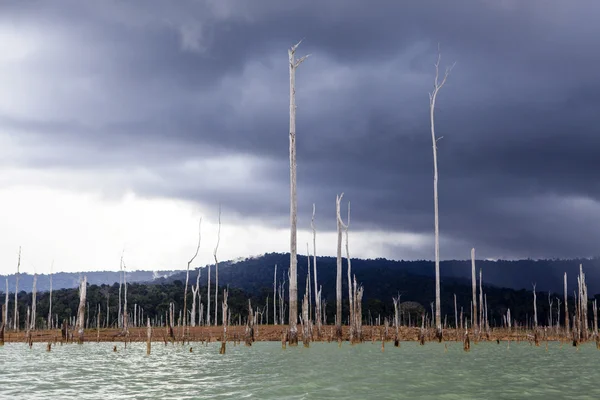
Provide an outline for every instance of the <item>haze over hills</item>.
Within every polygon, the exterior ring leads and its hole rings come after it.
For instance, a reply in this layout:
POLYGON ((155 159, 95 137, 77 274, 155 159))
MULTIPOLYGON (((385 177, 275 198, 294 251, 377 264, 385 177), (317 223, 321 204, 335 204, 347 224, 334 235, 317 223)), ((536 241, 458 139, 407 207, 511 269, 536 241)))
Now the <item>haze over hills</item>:
MULTIPOLYGON (((554 260, 527 260, 505 261, 476 260, 476 267, 483 270, 483 281, 485 285, 506 288, 531 290, 534 282, 538 292, 554 291, 562 294, 563 274, 567 272, 569 280, 569 291, 574 290, 579 267, 582 263, 591 295, 600 291, 600 258, 590 259, 554 260)), ((404 290, 409 276, 434 277, 434 266, 432 261, 397 261, 380 258, 378 259, 352 259, 352 272, 365 287, 365 298, 376 297, 383 292, 404 290)), ((227 285, 252 293, 273 287, 274 265, 278 265, 277 271, 278 281, 287 277, 287 270, 289 266, 289 253, 269 253, 261 256, 238 260, 232 260, 219 263, 219 285, 227 285)), ((83 273, 58 272, 53 275, 53 289, 77 287, 80 276, 86 275, 90 285, 112 284, 119 281, 119 271, 96 271, 83 273)), ((456 282, 469 284, 471 277, 471 260, 449 260, 441 262, 440 270, 443 283, 448 284, 456 282)), ((185 281, 185 271, 127 271, 127 281, 131 283, 161 283, 179 280, 185 281)), ((317 261, 319 285, 322 285, 324 295, 332 294, 335 290, 336 257, 318 257, 317 261)), ((298 256, 298 267, 299 291, 304 290, 307 262, 306 256, 298 256)), ((32 291, 33 276, 29 274, 20 274, 19 283, 19 291, 32 291)), ((50 283, 48 275, 40 274, 37 281, 37 290, 41 292, 49 290, 50 283)), ((8 275, 9 291, 14 291, 15 275, 8 275)), ((206 272, 204 266, 201 271, 201 283, 206 284, 206 272)), ((0 276, 0 289, 5 289, 4 281, 7 276, 0 276)), ((343 263, 343 275, 346 280, 346 262, 344 258, 343 263)), ((196 270, 191 270, 190 279, 195 281, 196 270)), ((214 272, 211 280, 214 282, 214 272)))

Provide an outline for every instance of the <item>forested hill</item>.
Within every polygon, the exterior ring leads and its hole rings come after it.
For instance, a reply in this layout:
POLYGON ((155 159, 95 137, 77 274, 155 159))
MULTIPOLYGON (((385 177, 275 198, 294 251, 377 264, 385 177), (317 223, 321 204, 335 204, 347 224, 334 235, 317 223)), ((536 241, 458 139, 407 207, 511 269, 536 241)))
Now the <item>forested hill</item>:
MULTIPOLYGON (((563 273, 568 272, 570 293, 575 287, 579 264, 583 264, 590 293, 600 292, 600 258, 588 259, 560 260, 476 261, 477 269, 482 268, 484 284, 492 286, 531 290, 533 282, 539 292, 555 291, 562 292, 563 273)), ((378 296, 404 290, 410 276, 434 277, 434 265, 432 261, 396 261, 379 258, 366 260, 352 259, 352 269, 358 281, 365 286, 365 296, 378 296)), ((287 270, 289 266, 289 254, 271 253, 235 262, 229 261, 219 263, 219 284, 242 289, 248 292, 256 292, 273 286, 274 265, 277 264, 278 281, 287 276, 287 270)), ((469 261, 452 261, 441 261, 442 284, 446 285, 466 280, 470 282, 471 267, 469 261)), ((172 282, 176 280, 185 281, 185 271, 127 271, 127 282, 172 282)), ((317 262, 319 284, 323 286, 323 293, 327 294, 335 290, 336 261, 335 257, 318 257, 317 262)), ((111 284, 119 281, 119 271, 98 271, 85 273, 90 284, 111 284)), ((53 285, 55 289, 76 287, 83 273, 54 273, 53 278, 53 285)), ((298 256, 299 291, 303 289, 307 267, 306 256, 298 256)), ((33 277, 28 274, 21 274, 19 280, 19 290, 31 292, 33 277)), ((37 288, 40 292, 49 290, 49 275, 38 275, 37 288)), ((9 291, 14 291, 15 283, 14 275, 9 275, 9 291)), ((5 276, 0 276, 0 291, 5 289, 5 276)), ((202 282, 206 283, 207 274, 205 267, 200 269, 202 273, 202 282)), ((346 278, 346 260, 343 259, 343 274, 346 278)), ((196 271, 191 271, 191 280, 195 282, 196 271)), ((214 283, 214 272, 211 277, 214 283)))
MULTIPOLYGON (((492 261, 476 260, 477 275, 482 268, 484 285, 521 290, 531 290, 534 282, 538 292, 563 292, 563 275, 567 271, 570 294, 576 287, 576 277, 579 271, 579 265, 583 264, 590 294, 600 292, 600 258, 595 259, 492 261)), ((430 261, 396 261, 379 258, 377 259, 352 259, 352 272, 365 287, 365 296, 386 297, 391 293, 406 290, 411 276, 434 277, 434 263, 430 261)), ((278 281, 286 277, 289 266, 289 253, 270 253, 262 256, 234 263, 230 262, 219 264, 219 284, 228 285, 253 293, 263 288, 272 288, 273 284, 274 265, 278 265, 277 271, 278 281)), ((471 284, 471 260, 441 261, 440 270, 443 285, 462 283, 471 284)), ((317 272, 319 285, 322 285, 324 294, 335 291, 336 257, 317 257, 317 272)), ((307 256, 298 256, 298 290, 303 292, 307 270, 307 256)), ((170 276, 163 281, 185 280, 185 271, 170 276)), ((346 260, 343 258, 343 276, 345 282, 347 270, 346 260)), ((206 271, 202 268, 202 279, 206 282, 206 271)), ((195 282, 195 272, 190 274, 195 282)), ((214 281, 214 272, 211 277, 214 281)))

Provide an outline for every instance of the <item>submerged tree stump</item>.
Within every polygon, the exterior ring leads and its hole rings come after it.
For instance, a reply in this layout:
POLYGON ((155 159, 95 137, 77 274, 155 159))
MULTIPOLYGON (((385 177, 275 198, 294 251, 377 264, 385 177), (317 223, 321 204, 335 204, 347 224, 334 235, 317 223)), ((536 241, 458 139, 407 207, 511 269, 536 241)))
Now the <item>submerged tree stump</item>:
POLYGON ((470 350, 470 341, 468 333, 466 333, 463 346, 464 351, 469 352, 470 350))

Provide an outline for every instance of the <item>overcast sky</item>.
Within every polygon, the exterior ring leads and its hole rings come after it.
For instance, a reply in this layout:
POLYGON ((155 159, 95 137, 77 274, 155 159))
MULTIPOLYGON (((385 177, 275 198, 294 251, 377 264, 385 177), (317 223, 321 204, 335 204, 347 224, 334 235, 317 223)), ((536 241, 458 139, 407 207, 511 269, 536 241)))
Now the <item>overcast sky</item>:
POLYGON ((436 111, 439 159, 441 259, 468 258, 472 246, 481 258, 569 257, 598 255, 600 232, 600 138, 598 115, 600 103, 599 2, 592 0, 425 0, 405 1, 323 0, 39 1, 1 1, 0 7, 0 273, 13 273, 19 246, 23 246, 22 271, 48 272, 53 259, 57 271, 117 269, 123 247, 128 269, 183 269, 196 248, 198 219, 203 216, 201 252, 196 264, 210 263, 216 241, 218 204, 222 203, 222 235, 218 258, 227 259, 289 249, 289 78, 287 48, 304 38, 297 55, 312 54, 297 70, 297 111, 299 250, 304 253, 309 240, 312 203, 316 203, 317 249, 319 255, 335 255, 335 195, 344 192, 352 207, 350 245, 353 257, 433 259, 433 169, 428 97, 433 85, 438 42, 444 66, 457 62, 439 96, 436 111))

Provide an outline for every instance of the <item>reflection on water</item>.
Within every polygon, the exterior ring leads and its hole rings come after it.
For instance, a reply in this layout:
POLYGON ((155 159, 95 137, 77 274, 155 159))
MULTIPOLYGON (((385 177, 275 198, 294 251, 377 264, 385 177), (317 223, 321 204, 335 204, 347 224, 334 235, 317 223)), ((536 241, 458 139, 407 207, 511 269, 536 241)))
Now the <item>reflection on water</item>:
POLYGON ((119 399, 175 398, 180 399, 228 398, 285 399, 512 399, 522 398, 559 399, 600 399, 599 368, 600 353, 593 344, 583 345, 578 350, 567 344, 551 343, 547 352, 545 346, 533 347, 527 343, 511 344, 482 343, 472 346, 471 352, 465 354, 460 343, 447 342, 448 351, 444 351, 444 344, 432 343, 422 347, 413 342, 402 343, 400 349, 387 344, 382 354, 380 343, 366 343, 354 346, 344 343, 341 349, 334 343, 313 343, 309 349, 300 346, 283 350, 279 343, 258 342, 251 347, 228 345, 226 356, 218 355, 220 343, 212 343, 206 346, 194 342, 192 354, 188 345, 167 345, 153 343, 151 356, 147 357, 145 343, 132 343, 125 350, 123 344, 118 344, 118 353, 112 353, 113 343, 54 346, 49 354, 45 350, 46 344, 35 344, 31 350, 24 343, 10 343, 0 348, 0 399, 119 399))

